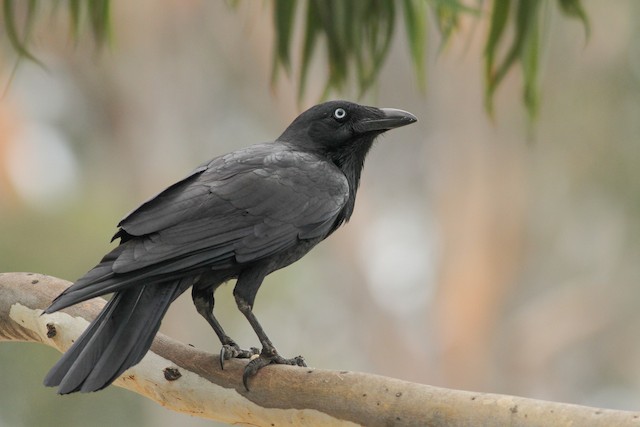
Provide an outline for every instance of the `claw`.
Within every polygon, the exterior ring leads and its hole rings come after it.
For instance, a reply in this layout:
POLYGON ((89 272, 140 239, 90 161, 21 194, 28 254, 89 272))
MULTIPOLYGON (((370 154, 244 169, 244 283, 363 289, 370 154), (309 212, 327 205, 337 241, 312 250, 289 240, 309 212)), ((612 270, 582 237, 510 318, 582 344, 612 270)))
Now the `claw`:
POLYGON ((272 363, 272 360, 266 358, 261 355, 255 358, 249 362, 246 366, 244 370, 243 377, 243 384, 246 390, 250 392, 248 385, 248 379, 256 375, 259 370, 264 367, 272 363))
POLYGON ((240 352, 239 346, 232 344, 226 344, 222 346, 220 353, 220 364, 222 371, 224 368, 224 361, 236 357, 240 352))
MULTIPOLYGON (((260 369, 271 364, 278 364, 307 367, 303 357, 299 356, 290 359, 286 359, 276 353, 272 356, 265 355, 265 351, 263 350, 258 357, 253 358, 245 367, 243 375, 243 384, 246 390, 250 392, 248 385, 248 380, 257 374, 260 369)), ((253 348, 252 348, 252 350, 258 350, 253 348)))
POLYGON ((233 343, 234 344, 224 344, 221 349, 219 358, 220 364, 221 369, 224 370, 224 361, 229 360, 233 358, 250 359, 261 352, 256 348, 251 346, 250 350, 241 350, 237 344, 233 343))
POLYGON ((223 346, 220 351, 220 355, 219 360, 221 370, 224 370, 224 364, 226 352, 225 346, 223 346))

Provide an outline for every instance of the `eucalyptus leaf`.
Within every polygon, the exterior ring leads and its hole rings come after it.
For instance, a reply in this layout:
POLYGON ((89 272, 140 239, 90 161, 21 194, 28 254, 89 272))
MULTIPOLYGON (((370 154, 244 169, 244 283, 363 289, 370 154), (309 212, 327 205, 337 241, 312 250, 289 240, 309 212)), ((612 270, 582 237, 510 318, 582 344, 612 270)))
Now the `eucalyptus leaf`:
POLYGON ((581 0, 558 0, 561 11, 567 16, 571 17, 576 18, 582 21, 587 37, 589 37, 590 33, 590 26, 589 21, 587 15, 582 6, 581 0))
POLYGON ((23 24, 23 35, 21 36, 17 27, 16 16, 14 6, 14 0, 4 0, 3 5, 3 14, 7 37, 9 41, 19 55, 20 56, 31 60, 42 65, 30 52, 27 47, 29 36, 33 25, 37 4, 37 0, 30 0, 25 4, 27 5, 25 22, 23 24))
POLYGON ((407 38, 414 69, 419 87, 424 91, 426 88, 426 64, 425 66, 427 48, 426 47, 427 23, 427 18, 426 14, 427 10, 425 1, 420 0, 404 0, 404 15, 407 34, 407 38))
MULTIPOLYGON (((361 96, 373 88, 386 61, 398 26, 404 27, 410 56, 418 85, 423 91, 426 87, 426 65, 430 17, 434 18, 434 30, 440 32, 441 48, 460 28, 459 23, 462 16, 469 16, 477 20, 488 19, 488 32, 484 49, 485 105, 488 113, 492 115, 494 94, 506 75, 521 67, 523 79, 523 102, 531 118, 535 116, 539 103, 539 55, 543 29, 539 11, 542 0, 356 0, 270 0, 275 31, 272 73, 272 84, 276 85, 281 67, 290 76, 294 68, 298 70, 298 100, 304 99, 309 81, 310 66, 316 57, 324 58, 326 65, 326 79, 323 83, 323 97, 329 97, 332 92, 341 92, 354 83, 361 96), (303 38, 298 62, 294 63, 291 48, 298 17, 302 17, 300 34, 303 38), (297 13, 300 7, 304 13, 297 13)), ((36 0, 4 0, 2 9, 6 38, 19 57, 38 62, 30 50, 30 35, 36 20, 38 6, 44 2, 36 0)), ((89 27, 99 49, 109 39, 111 0, 59 0, 53 4, 66 3, 73 37, 80 38, 83 18, 88 18, 89 27)), ((590 28, 588 17, 580 0, 557 0, 558 9, 566 17, 578 19, 582 22, 588 37, 590 28)), ((235 8, 240 0, 226 0, 230 7, 235 8)))

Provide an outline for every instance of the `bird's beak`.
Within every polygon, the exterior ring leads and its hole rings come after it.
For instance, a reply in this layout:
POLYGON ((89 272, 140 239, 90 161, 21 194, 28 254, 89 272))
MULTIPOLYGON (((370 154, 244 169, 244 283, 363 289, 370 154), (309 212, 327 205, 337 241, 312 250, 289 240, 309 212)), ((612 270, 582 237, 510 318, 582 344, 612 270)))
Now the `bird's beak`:
POLYGON ((417 118, 412 114, 406 111, 392 108, 382 108, 378 110, 383 113, 383 117, 379 117, 364 119, 357 123, 356 130, 362 133, 377 131, 385 131, 411 124, 417 121, 417 118))

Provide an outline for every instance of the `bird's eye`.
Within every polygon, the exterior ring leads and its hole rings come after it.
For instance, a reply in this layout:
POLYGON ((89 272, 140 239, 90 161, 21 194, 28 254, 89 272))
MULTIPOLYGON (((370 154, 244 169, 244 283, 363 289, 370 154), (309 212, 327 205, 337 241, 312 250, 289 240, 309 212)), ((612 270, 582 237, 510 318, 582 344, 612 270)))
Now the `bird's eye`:
POLYGON ((333 116, 337 119, 340 120, 341 120, 345 118, 347 113, 346 112, 343 108, 337 108, 334 112, 333 116))

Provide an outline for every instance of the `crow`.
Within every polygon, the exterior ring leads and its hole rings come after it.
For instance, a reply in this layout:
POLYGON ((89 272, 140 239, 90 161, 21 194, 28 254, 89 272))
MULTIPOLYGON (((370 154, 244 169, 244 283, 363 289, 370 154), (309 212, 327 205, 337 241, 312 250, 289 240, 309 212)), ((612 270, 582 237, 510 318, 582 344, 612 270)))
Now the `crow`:
POLYGON ((376 137, 388 130, 417 122, 415 115, 398 109, 369 107, 345 101, 330 101, 315 106, 300 114, 275 141, 250 146, 213 159, 197 168, 187 176, 144 203, 121 220, 112 241, 120 238, 119 244, 92 269, 53 300, 44 313, 52 313, 91 298, 113 293, 103 310, 48 373, 44 381, 45 386, 57 387, 60 394, 97 391, 107 387, 128 368, 138 363, 148 351, 169 305, 190 287, 195 308, 209 323, 221 342, 220 365, 232 358, 251 358, 243 373, 243 385, 263 367, 273 363, 306 366, 302 357, 286 359, 279 354, 252 312, 256 294, 265 276, 298 260, 351 217, 365 158, 376 137), (238 308, 247 319, 260 341, 263 349, 242 350, 225 332, 213 314, 215 290, 222 284, 236 278, 233 292, 238 308))

